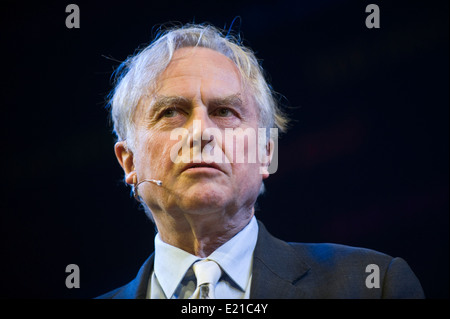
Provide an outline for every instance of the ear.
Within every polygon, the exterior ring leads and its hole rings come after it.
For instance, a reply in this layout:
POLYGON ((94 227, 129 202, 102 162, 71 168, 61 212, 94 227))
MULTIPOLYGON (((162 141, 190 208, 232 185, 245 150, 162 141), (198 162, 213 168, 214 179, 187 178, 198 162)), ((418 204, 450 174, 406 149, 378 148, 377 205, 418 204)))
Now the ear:
POLYGON ((133 154, 129 149, 127 146, 126 141, 120 141, 115 144, 114 148, 116 157, 119 163, 123 169, 125 173, 125 180, 127 184, 133 184, 133 179, 136 174, 136 172, 134 166, 134 158, 133 154))
POLYGON ((274 152, 274 142, 272 138, 270 138, 267 144, 265 149, 265 153, 261 162, 260 172, 262 175, 263 179, 267 179, 270 175, 268 169, 272 160, 274 152))

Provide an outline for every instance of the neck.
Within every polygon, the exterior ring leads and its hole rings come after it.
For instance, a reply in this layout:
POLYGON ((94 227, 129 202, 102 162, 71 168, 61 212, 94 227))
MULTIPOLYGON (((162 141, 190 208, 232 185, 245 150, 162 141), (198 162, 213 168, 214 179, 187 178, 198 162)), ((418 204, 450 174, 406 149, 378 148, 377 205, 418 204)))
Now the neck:
POLYGON ((232 215, 216 213, 206 214, 181 214, 176 216, 165 214, 159 216, 155 216, 155 222, 162 240, 167 243, 199 257, 203 258, 208 256, 219 247, 229 240, 244 228, 250 221, 254 214, 254 210, 252 207, 250 210, 240 211, 232 215))

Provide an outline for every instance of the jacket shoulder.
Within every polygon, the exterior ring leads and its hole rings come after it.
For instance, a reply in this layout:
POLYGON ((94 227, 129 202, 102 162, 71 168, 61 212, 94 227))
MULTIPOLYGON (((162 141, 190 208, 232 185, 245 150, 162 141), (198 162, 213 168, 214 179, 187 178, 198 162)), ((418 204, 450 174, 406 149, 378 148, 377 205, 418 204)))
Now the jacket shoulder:
POLYGON ((123 291, 126 290, 126 286, 128 285, 123 285, 125 286, 120 287, 108 292, 94 298, 95 299, 125 299, 120 297, 123 295, 123 291))
POLYGON ((388 264, 393 258, 393 257, 375 250, 332 243, 297 243, 289 242, 288 244, 305 258, 308 258, 308 263, 324 265, 328 264, 335 265, 339 262, 345 261, 346 263, 350 262, 350 264, 375 263, 388 264))
POLYGON ((310 280, 320 281, 326 285, 329 298, 424 298, 424 294, 419 281, 404 259, 397 257, 393 257, 375 250, 332 243, 287 243, 311 266, 310 280))

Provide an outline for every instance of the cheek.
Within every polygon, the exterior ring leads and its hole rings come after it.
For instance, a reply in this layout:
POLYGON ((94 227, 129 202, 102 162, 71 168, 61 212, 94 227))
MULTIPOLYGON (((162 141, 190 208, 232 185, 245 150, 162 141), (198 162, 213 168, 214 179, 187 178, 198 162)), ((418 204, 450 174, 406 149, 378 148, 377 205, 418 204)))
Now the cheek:
MULTIPOLYGON (((139 136, 137 151, 138 153, 136 157, 137 161, 136 164, 137 169, 141 170, 145 174, 160 174, 167 169, 171 162, 170 155, 171 143, 173 143, 166 134, 156 133, 147 133, 139 136)), ((158 175, 144 177, 148 178, 154 178, 158 175)))
POLYGON ((262 176, 259 172, 259 166, 256 164, 233 164, 233 168, 234 182, 232 183, 235 187, 237 192, 242 195, 246 193, 245 197, 255 198, 258 196, 262 181, 262 176))
POLYGON ((258 135, 256 131, 252 128, 248 128, 244 131, 239 129, 234 130, 232 134, 225 133, 225 137, 222 141, 222 149, 226 157, 230 163, 243 164, 248 164, 251 166, 260 162, 260 146, 258 142, 258 135))

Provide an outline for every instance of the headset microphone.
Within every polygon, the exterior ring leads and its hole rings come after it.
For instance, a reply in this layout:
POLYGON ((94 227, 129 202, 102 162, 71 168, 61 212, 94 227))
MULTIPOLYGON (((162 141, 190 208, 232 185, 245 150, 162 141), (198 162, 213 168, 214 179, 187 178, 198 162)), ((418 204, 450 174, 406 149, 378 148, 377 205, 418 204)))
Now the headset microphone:
POLYGON ((148 182, 153 183, 158 186, 162 186, 162 182, 161 180, 151 179, 145 179, 139 182, 137 182, 137 177, 135 174, 133 177, 133 181, 134 187, 133 191, 135 199, 140 202, 139 197, 138 187, 141 183, 148 182))
POLYGON ((144 182, 150 182, 156 184, 158 186, 162 186, 162 181, 154 179, 145 179, 136 184, 136 186, 137 186, 144 182))

